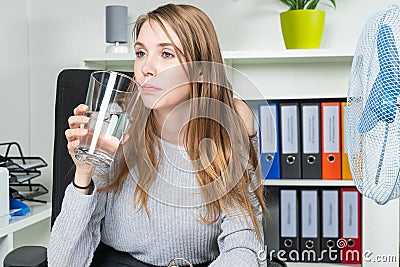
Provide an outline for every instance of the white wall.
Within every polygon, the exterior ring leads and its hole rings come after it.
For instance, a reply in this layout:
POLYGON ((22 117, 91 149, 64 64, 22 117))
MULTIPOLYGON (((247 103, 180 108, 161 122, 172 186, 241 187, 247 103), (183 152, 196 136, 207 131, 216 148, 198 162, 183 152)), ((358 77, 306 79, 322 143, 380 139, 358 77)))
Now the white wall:
MULTIPOLYGON (((105 36, 104 5, 109 4, 126 4, 129 8, 129 16, 132 21, 139 15, 163 3, 179 1, 138 1, 116 0, 112 1, 90 0, 83 1, 73 0, 65 1, 43 0, 28 1, 8 1, 2 6, 0 21, 2 35, 7 41, 0 42, 0 53, 5 60, 0 66, 0 112, 11 116, 0 123, 0 140, 19 140, 33 154, 41 155, 51 164, 52 158, 54 119, 54 102, 57 73, 66 68, 77 68, 83 58, 103 54, 105 47, 105 36), (29 24, 28 33, 25 22, 27 19, 29 24), (26 51, 29 43, 29 53, 26 51)), ((220 39, 221 47, 225 50, 253 50, 284 49, 279 26, 279 12, 286 9, 278 0, 185 0, 178 3, 189 3, 199 7, 209 14, 215 25, 220 39)), ((370 15, 375 12, 399 1, 337 0, 337 10, 324 6, 320 7, 328 12, 322 48, 354 50, 361 29, 370 15)), ((51 186, 51 166, 43 171, 42 181, 49 189, 51 186)))
MULTIPOLYGON (((0 47, 0 123, 0 143, 15 141, 20 143, 23 148, 24 152, 29 153, 30 147, 30 132, 29 107, 30 103, 29 76, 28 35, 27 0, 7 2, 3 4, 0 10, 0 34, 1 38, 0 47)), ((0 154, 5 153, 0 147, 0 154)))
MULTIPOLYGON (((74 0, 66 1, 36 0, 29 1, 30 71, 30 135, 32 153, 38 153, 51 162, 52 158, 54 105, 56 76, 62 69, 78 67, 83 58, 103 54, 106 45, 105 40, 105 23, 104 6, 110 4, 123 4, 128 6, 130 20, 133 22, 137 16, 164 3, 171 2, 193 4, 204 10, 211 18, 214 23, 220 38, 220 43, 223 50, 257 50, 280 49, 284 47, 280 31, 279 12, 287 9, 278 0, 225 0, 213 1, 209 0, 165 1, 108 1, 90 0, 84 1, 74 0)), ((396 1, 383 0, 379 1, 351 0, 339 0, 336 10, 322 4, 320 8, 327 11, 326 28, 321 48, 354 50, 361 29, 370 15, 396 1)), ((48 178, 43 182, 50 187, 51 167, 44 171, 48 178)))

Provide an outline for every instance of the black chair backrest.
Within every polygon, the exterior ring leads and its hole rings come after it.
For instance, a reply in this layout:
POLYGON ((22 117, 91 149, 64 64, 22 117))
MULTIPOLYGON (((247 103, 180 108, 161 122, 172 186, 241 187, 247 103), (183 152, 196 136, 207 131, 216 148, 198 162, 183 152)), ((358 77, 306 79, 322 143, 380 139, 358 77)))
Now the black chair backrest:
MULTIPOLYGON (((53 173, 52 196, 52 209, 51 224, 52 226, 61 209, 62 202, 66 188, 73 178, 75 171, 74 165, 67 149, 67 141, 65 137, 65 130, 68 129, 68 117, 73 114, 73 109, 78 105, 85 102, 90 75, 95 70, 81 69, 67 69, 60 72, 57 79, 57 86, 55 106, 55 132, 53 158, 53 173)), ((133 77, 133 73, 124 73, 132 77, 133 77)))
POLYGON ((55 106, 55 133, 54 140, 53 163, 52 205, 52 211, 51 224, 52 226, 61 209, 61 205, 67 185, 71 182, 74 175, 74 165, 67 149, 67 141, 65 137, 65 130, 69 128, 68 123, 68 117, 73 114, 73 110, 79 103, 85 103, 87 89, 89 82, 89 78, 93 70, 88 70, 68 69, 60 72, 58 76, 55 106))

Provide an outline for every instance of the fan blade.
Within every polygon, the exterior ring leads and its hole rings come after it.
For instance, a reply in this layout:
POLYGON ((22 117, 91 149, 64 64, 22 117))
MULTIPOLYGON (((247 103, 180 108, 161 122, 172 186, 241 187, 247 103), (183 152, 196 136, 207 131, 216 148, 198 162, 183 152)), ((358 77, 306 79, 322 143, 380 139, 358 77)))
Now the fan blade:
POLYGON ((400 63, 399 54, 396 45, 396 41, 392 30, 390 26, 384 24, 379 28, 377 41, 378 57, 380 67, 380 71, 377 78, 381 82, 380 86, 382 95, 382 104, 378 110, 378 115, 380 119, 386 122, 393 122, 395 118, 397 107, 397 99, 400 93, 399 72, 400 63))
POLYGON ((360 133, 364 133, 368 132, 374 128, 379 120, 378 113, 378 109, 381 105, 382 101, 381 95, 379 90, 380 88, 379 84, 379 79, 377 78, 374 83, 371 90, 370 94, 368 96, 365 107, 362 112, 358 128, 360 133))
POLYGON ((392 30, 388 25, 384 24, 379 29, 377 37, 377 43, 378 57, 380 68, 379 72, 375 80, 360 119, 359 126, 359 132, 364 133, 368 132, 374 128, 379 121, 390 123, 394 121, 397 109, 397 99, 400 93, 399 75, 400 61, 395 39, 392 30))
MULTIPOLYGON (((382 72, 388 72, 399 71, 399 64, 400 60, 399 55, 396 44, 396 40, 392 30, 390 26, 384 23, 379 29, 377 37, 378 59, 379 60, 380 68, 382 72)), ((397 79, 397 83, 399 82, 397 79)))

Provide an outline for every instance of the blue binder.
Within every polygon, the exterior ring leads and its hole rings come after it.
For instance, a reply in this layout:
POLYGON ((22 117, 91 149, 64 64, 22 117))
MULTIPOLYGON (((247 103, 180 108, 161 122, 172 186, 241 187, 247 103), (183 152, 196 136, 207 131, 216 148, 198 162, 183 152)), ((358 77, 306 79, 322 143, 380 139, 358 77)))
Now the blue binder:
POLYGON ((267 179, 280 179, 281 176, 280 171, 280 151, 279 140, 278 107, 278 103, 264 103, 258 105, 259 121, 260 145, 260 160, 263 176, 267 179))

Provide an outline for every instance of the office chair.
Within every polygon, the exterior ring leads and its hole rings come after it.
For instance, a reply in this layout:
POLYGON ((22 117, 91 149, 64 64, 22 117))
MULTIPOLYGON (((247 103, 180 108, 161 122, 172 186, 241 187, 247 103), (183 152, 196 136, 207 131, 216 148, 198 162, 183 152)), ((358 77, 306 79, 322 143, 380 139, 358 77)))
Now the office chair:
MULTIPOLYGON (((66 188, 73 178, 75 170, 73 162, 67 150, 67 141, 65 137, 65 131, 68 127, 68 117, 73 114, 73 109, 79 104, 85 102, 87 89, 89 82, 90 74, 95 70, 79 69, 67 69, 60 72, 57 79, 57 86, 55 108, 55 130, 53 152, 53 172, 52 195, 52 205, 51 226, 53 225, 56 218, 60 212, 62 202, 66 188)), ((45 247, 39 246, 23 246, 12 251, 6 256, 3 263, 4 267, 43 267, 47 266, 47 251, 45 247)), ((133 73, 125 73, 132 77, 133 73)))

